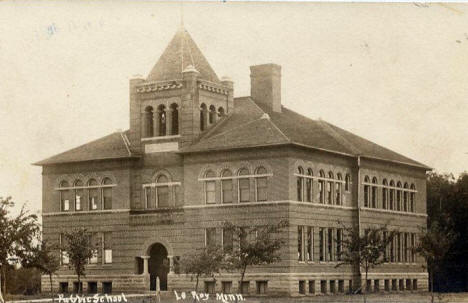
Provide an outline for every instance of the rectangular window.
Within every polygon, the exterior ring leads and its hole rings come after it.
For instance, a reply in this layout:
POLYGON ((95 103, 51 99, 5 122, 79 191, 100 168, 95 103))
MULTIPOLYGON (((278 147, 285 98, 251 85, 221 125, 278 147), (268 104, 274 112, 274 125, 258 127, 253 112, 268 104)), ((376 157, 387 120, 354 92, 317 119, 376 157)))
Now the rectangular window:
POLYGON ((102 291, 104 294, 108 294, 112 293, 112 282, 102 282, 102 291))
POLYGON ((307 261, 312 261, 313 259, 313 228, 309 226, 308 228, 307 226, 307 242, 306 246, 307 252, 307 261))
POLYGON ((152 188, 150 187, 146 187, 144 188, 145 198, 145 208, 148 209, 153 208, 152 202, 151 195, 152 188))
POLYGON ((341 190, 342 184, 340 182, 336 182, 338 183, 335 183, 335 204, 337 205, 341 205, 341 190))
POLYGON ((247 234, 248 236, 247 229, 242 227, 241 226, 239 233, 239 245, 241 250, 246 247, 247 243, 247 234))
POLYGON ((297 200, 299 201, 303 201, 303 177, 298 177, 297 180, 297 200))
POLYGON ((213 281, 206 281, 204 282, 205 286, 205 293, 212 294, 216 293, 215 292, 215 282, 213 281))
POLYGON ((401 209, 401 190, 397 190, 397 204, 396 202, 397 211, 400 211, 401 209))
POLYGON ((312 184, 312 179, 308 178, 306 180, 306 201, 308 202, 312 202, 312 188, 313 182, 312 184))
POLYGON ((396 238, 396 242, 397 258, 397 262, 401 262, 402 261, 401 254, 401 235, 402 234, 398 233, 396 238))
POLYGON ((159 186, 156 188, 157 194, 157 207, 160 208, 165 208, 169 207, 169 186, 159 186))
POLYGON ((232 252, 233 250, 233 230, 231 229, 223 229, 223 235, 222 233, 223 239, 222 237, 223 243, 223 250, 226 252, 232 252))
POLYGON ((390 243, 390 262, 395 262, 395 241, 396 237, 394 237, 390 243))
POLYGON ((112 209, 112 188, 103 188, 102 191, 104 206, 103 204, 104 209, 112 209))
POLYGON ((249 292, 249 288, 250 282, 248 281, 243 281, 240 287, 241 289, 241 293, 244 294, 248 294, 249 292))
POLYGON ((93 247, 92 252, 92 257, 88 259, 88 264, 97 264, 98 262, 98 250, 95 245, 97 237, 97 234, 91 234, 88 236, 88 240, 92 247, 93 247))
POLYGON ((318 184, 319 188, 319 192, 318 195, 319 201, 320 203, 324 203, 324 181, 322 180, 320 180, 318 184))
POLYGON ((267 292, 268 281, 256 281, 257 290, 257 294, 266 294, 267 292))
POLYGON ((327 200, 328 204, 332 204, 332 194, 333 182, 327 182, 327 200))
POLYGON ((324 254, 325 256, 324 247, 324 228, 320 228, 319 231, 319 260, 321 261, 325 261, 324 254))
POLYGON ((387 188, 383 188, 382 191, 382 207, 383 209, 387 209, 387 190, 388 192, 387 188))
POLYGON ((98 189, 94 188, 89 190, 89 209, 92 210, 97 210, 98 208, 98 189))
POLYGON ((216 244, 216 228, 206 228, 205 231, 205 246, 208 247, 214 247, 216 244))
POLYGON ((309 280, 308 283, 309 289, 309 293, 311 294, 315 294, 315 280, 309 280))
POLYGON ((103 239, 104 263, 107 264, 112 263, 112 233, 110 232, 104 232, 103 235, 103 239))
POLYGON ((415 263, 415 250, 416 246, 415 239, 415 235, 413 232, 411 235, 411 262, 415 263))
POLYGON ((225 294, 229 294, 231 293, 232 285, 232 281, 223 281, 221 282, 222 288, 222 293, 225 294))
POLYGON ((376 208, 377 206, 377 188, 376 186, 372 186, 372 208, 376 208))
POLYGON ((63 265, 65 265, 69 264, 69 260, 68 253, 64 250, 65 244, 65 239, 64 234, 60 234, 59 237, 59 242, 61 258, 60 257, 62 266, 63 265))
MULTIPOLYGON (((383 258, 384 262, 388 262, 388 245, 383 252, 383 258)), ((383 232, 383 239, 385 243, 387 240, 388 234, 387 232, 383 232)))
POLYGON ((207 204, 211 204, 216 202, 216 185, 215 181, 207 181, 205 182, 206 190, 206 202, 207 204))
POLYGON ((409 234, 405 233, 403 235, 403 259, 405 263, 408 262, 408 235, 409 234))
POLYGON ((256 178, 257 192, 257 201, 267 201, 267 178, 265 177, 259 177, 261 178, 256 178))
POLYGON ((364 207, 368 207, 369 205, 369 185, 364 185, 364 207))
POLYGON ((59 285, 59 292, 62 293, 68 293, 69 286, 68 282, 60 282, 59 285))
POLYGON ((337 228, 336 248, 336 258, 337 260, 341 260, 342 246, 343 229, 339 228, 338 230, 337 228))
POLYGON ((239 179, 239 188, 240 202, 249 202, 250 200, 250 179, 246 178, 241 178, 243 179, 239 179))
POLYGON ((222 180, 222 195, 223 203, 231 203, 233 198, 233 188, 232 179, 228 179, 230 180, 222 180))
POLYGON ((81 203, 83 195, 83 191, 82 189, 79 189, 75 190, 75 210, 79 211, 82 210, 82 206, 81 203))
POLYGON ((298 226, 298 261, 304 261, 303 250, 303 231, 304 227, 302 226, 298 226))
POLYGON ((328 261, 332 261, 334 260, 333 251, 333 229, 329 228, 328 230, 327 245, 327 259, 328 261))
POLYGON ((410 194, 410 211, 413 212, 415 211, 414 206, 415 194, 416 193, 412 192, 410 194))
POLYGON ((305 294, 305 282, 304 280, 300 280, 299 283, 299 294, 305 294))

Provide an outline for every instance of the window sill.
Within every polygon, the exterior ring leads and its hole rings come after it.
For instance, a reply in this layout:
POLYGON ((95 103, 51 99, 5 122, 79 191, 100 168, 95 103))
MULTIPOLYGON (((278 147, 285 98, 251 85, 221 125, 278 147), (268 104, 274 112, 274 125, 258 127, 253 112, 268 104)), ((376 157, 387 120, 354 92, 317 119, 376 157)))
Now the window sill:
POLYGON ((158 140, 173 139, 182 137, 180 135, 180 134, 178 135, 162 136, 151 137, 141 138, 141 141, 154 141, 158 140))

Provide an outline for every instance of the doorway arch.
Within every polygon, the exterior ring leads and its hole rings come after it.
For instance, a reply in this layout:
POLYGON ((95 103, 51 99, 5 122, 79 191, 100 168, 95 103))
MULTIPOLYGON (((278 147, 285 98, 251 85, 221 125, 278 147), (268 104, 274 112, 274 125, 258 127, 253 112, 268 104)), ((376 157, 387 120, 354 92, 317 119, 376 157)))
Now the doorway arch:
POLYGON ((160 283, 160 290, 163 291, 167 290, 167 277, 169 270, 169 265, 168 252, 166 248, 163 244, 159 243, 153 243, 148 249, 148 256, 150 256, 148 263, 148 269, 150 276, 150 290, 156 290, 156 278, 159 277, 160 283))

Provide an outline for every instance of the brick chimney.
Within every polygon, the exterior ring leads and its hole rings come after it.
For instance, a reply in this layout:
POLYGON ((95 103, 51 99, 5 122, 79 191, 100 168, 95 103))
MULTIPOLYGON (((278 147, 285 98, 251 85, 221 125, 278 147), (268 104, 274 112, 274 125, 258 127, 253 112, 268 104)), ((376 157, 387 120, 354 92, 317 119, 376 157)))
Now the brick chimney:
POLYGON ((256 65, 250 67, 251 75, 251 96, 255 102, 265 105, 274 112, 281 112, 281 66, 276 64, 271 63, 269 64, 256 65))

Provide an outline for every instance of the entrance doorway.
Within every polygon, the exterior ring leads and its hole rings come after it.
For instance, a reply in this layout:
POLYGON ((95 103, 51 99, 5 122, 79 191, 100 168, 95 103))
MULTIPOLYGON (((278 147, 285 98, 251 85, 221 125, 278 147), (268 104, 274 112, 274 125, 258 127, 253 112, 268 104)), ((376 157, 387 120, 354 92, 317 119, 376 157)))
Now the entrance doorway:
POLYGON ((167 290, 167 275, 169 271, 169 261, 167 257, 168 253, 166 249, 163 245, 159 243, 154 243, 149 249, 149 255, 150 257, 148 261, 148 268, 150 276, 150 290, 156 290, 156 278, 159 277, 160 283, 160 290, 164 291, 167 290))

